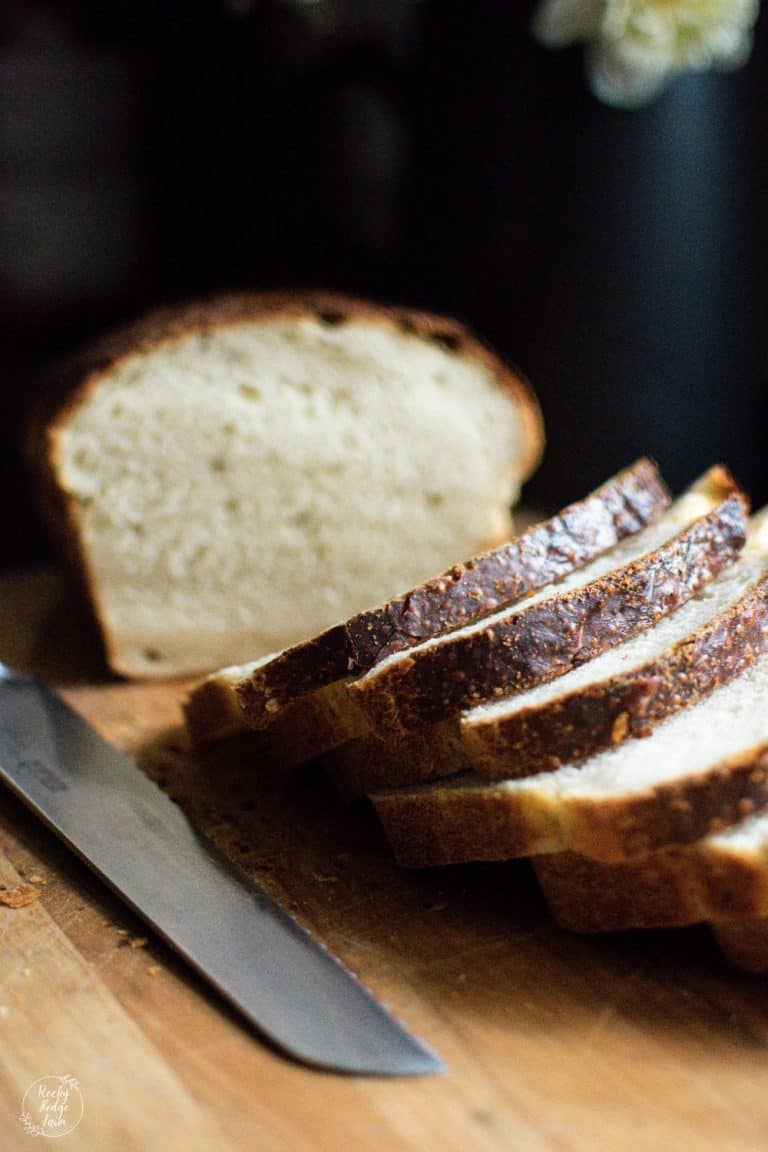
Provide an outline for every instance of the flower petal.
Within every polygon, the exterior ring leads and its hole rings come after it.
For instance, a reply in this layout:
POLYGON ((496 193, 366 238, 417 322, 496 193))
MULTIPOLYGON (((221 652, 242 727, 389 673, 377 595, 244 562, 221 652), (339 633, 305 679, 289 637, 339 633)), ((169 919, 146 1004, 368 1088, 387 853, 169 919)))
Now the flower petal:
POLYGON ((532 18, 531 30, 535 40, 548 47, 561 47, 576 41, 587 40, 599 35, 605 0, 542 0, 532 18))
POLYGON ((668 68, 631 67, 611 43, 598 42, 590 46, 585 60, 591 89, 594 95, 605 104, 619 108, 630 109, 643 106, 659 95, 674 74, 668 68))
POLYGON ((721 51, 712 65, 716 70, 725 72, 735 70, 743 66, 751 55, 754 39, 753 34, 749 31, 744 34, 740 40, 731 47, 729 51, 721 51))

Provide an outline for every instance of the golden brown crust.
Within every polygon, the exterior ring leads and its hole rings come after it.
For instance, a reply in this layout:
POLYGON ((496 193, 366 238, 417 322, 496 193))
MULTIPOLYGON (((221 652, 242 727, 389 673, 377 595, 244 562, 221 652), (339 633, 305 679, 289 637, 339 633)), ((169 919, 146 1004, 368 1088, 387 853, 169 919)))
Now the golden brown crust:
POLYGON ((691 846, 665 849, 629 862, 605 863, 591 860, 573 853, 565 853, 535 858, 534 864, 543 892, 554 917, 560 925, 573 931, 589 933, 682 926, 705 921, 728 922, 768 915, 768 867, 760 857, 724 850, 705 840, 691 846))
POLYGON ((308 641, 295 645, 254 671, 239 689, 245 719, 254 728, 267 728, 285 705, 335 680, 365 672, 384 657, 487 614, 583 565, 652 521, 669 504, 669 495, 653 463, 642 458, 588 496, 501 547, 476 557, 370 611, 364 612, 308 641))
POLYGON ((721 503, 660 548, 577 589, 551 597, 505 618, 490 618, 486 626, 449 636, 440 643, 411 652, 347 685, 351 697, 368 718, 372 730, 384 734, 409 731, 497 696, 520 692, 553 679, 649 627, 691 598, 696 592, 736 558, 746 540, 746 509, 743 496, 732 482, 724 487, 721 503))
POLYGON ((637 858, 672 844, 688 844, 727 827, 768 806, 768 746, 760 745, 716 764, 708 770, 632 793, 596 800, 572 794, 538 796, 534 790, 511 791, 502 784, 481 784, 475 778, 455 777, 438 786, 382 792, 372 798, 399 862, 411 867, 502 860, 570 850, 604 862, 637 858))
POLYGON ((505 717, 489 717, 485 722, 472 719, 462 723, 465 751, 477 773, 488 780, 510 779, 553 770, 613 746, 629 738, 647 736, 655 725, 685 707, 691 706, 750 667, 768 648, 768 575, 752 589, 691 636, 685 638, 658 658, 631 672, 565 695, 538 707, 525 709, 505 717))

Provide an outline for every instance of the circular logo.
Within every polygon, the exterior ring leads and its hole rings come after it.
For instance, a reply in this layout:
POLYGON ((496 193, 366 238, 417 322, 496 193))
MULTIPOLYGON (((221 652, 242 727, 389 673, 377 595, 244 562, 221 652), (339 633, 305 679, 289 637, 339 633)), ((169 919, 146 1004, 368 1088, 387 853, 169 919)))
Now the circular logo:
POLYGON ((29 1135, 56 1138, 66 1135, 74 1130, 79 1124, 84 1112, 84 1102, 77 1079, 69 1075, 41 1077, 33 1082, 26 1091, 22 1101, 20 1121, 29 1135))

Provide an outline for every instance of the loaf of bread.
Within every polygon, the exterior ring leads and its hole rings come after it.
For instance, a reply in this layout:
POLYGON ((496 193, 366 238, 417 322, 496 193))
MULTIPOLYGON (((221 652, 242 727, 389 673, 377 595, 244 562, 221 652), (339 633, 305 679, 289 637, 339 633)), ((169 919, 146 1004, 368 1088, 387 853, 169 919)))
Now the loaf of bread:
POLYGON ((266 294, 223 298, 155 314, 106 340, 69 366, 51 386, 36 415, 29 449, 50 521, 77 567, 97 614, 111 668, 128 676, 166 677, 196 673, 269 653, 311 635, 511 535, 510 506, 541 455, 543 423, 528 384, 453 321, 401 309, 384 308, 339 296, 266 294))

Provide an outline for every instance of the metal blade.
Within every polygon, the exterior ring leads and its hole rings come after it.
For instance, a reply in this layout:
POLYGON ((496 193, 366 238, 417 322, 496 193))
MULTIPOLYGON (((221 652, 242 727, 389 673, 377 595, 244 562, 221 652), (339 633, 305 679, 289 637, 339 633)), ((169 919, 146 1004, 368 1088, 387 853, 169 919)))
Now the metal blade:
POLYGON ((58 697, 36 679, 16 674, 0 663, 0 778, 92 869, 258 1029, 285 1053, 305 1064, 343 1072, 388 1075, 434 1074, 443 1068, 438 1057, 424 1044, 410 1036, 349 973, 263 892, 235 874, 216 850, 197 834, 176 804, 58 697))

